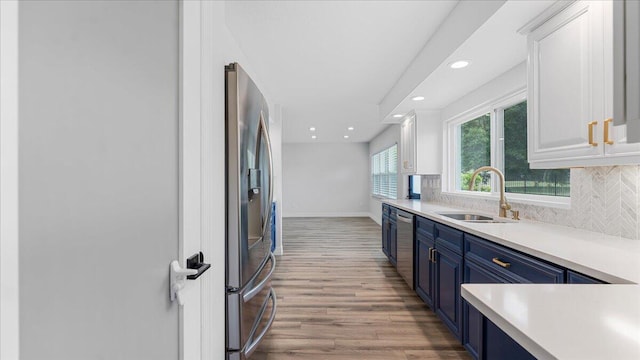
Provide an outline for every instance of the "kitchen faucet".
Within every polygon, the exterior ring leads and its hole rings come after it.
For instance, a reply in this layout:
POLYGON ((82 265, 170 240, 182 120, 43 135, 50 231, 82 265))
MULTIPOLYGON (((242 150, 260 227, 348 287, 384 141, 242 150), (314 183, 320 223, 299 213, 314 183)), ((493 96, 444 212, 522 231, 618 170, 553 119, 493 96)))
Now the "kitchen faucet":
POLYGON ((503 173, 499 169, 489 166, 484 166, 477 169, 473 174, 470 181, 469 186, 469 191, 473 190, 476 177, 480 172, 487 171, 491 171, 495 172, 498 176, 500 181, 500 202, 499 217, 507 218, 507 211, 511 209, 511 205, 507 203, 505 195, 505 182, 503 173))

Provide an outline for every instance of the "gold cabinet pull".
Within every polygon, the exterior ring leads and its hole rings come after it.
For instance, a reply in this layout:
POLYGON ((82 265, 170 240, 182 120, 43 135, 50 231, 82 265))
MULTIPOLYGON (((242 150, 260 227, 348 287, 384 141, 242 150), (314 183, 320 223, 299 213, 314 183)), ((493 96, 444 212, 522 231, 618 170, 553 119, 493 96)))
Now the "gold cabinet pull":
POLYGON ((504 268, 508 268, 512 265, 510 263, 504 262, 500 260, 496 257, 494 257, 493 259, 492 257, 492 262, 504 268))
POLYGON ((588 123, 588 133, 589 145, 593 146, 597 146, 599 144, 596 142, 594 142, 593 137, 593 128, 596 124, 597 126, 597 121, 592 121, 588 123))
POLYGON ((615 142, 613 140, 609 139, 609 124, 614 120, 611 118, 607 118, 604 122, 604 143, 610 145, 611 145, 615 142))

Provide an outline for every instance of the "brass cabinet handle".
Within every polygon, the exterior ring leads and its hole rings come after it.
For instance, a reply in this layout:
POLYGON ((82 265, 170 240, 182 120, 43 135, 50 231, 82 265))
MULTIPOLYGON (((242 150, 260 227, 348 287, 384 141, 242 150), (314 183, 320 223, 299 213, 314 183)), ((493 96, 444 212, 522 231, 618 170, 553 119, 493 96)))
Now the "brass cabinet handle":
POLYGON ((610 145, 611 145, 615 142, 613 140, 609 139, 609 124, 614 120, 611 118, 609 118, 604 121, 604 143, 610 145))
POLYGON ((496 257, 494 257, 493 259, 492 257, 492 262, 504 268, 508 268, 512 265, 510 264, 511 263, 503 262, 496 257))
POLYGON ((593 128, 596 124, 597 126, 597 121, 592 121, 588 123, 588 133, 589 145, 593 146, 597 146, 598 144, 598 143, 593 141, 593 128))

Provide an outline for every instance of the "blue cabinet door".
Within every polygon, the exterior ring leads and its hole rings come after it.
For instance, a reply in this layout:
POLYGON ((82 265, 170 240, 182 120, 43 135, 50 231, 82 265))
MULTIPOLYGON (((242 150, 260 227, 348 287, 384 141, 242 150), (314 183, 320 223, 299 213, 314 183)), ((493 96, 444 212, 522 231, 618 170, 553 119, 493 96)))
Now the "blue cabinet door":
POLYGON ((607 283, 600 280, 589 277, 585 275, 568 270, 567 273, 567 283, 572 284, 605 284, 607 283))
POLYGON ((436 249, 435 254, 436 260, 435 303, 436 313, 457 338, 461 340, 462 316, 462 308, 460 292, 460 287, 462 279, 462 257, 451 251, 445 247, 439 247, 436 243, 436 249))
POLYGON ((389 233, 390 229, 389 224, 389 220, 388 216, 384 215, 382 217, 382 250, 384 254, 388 257, 390 256, 389 251, 389 233))
POLYGON ((420 297, 430 308, 434 309, 433 302, 433 292, 434 288, 433 284, 434 280, 434 268, 433 263, 430 258, 430 252, 435 247, 435 243, 434 239, 416 232, 416 257, 415 261, 416 265, 415 275, 416 283, 416 292, 420 297))
POLYGON ((397 265, 397 225, 394 221, 390 221, 390 224, 389 229, 390 227, 389 236, 389 249, 390 259, 391 263, 395 266, 397 265))
MULTIPOLYGON (((481 313, 463 299, 463 345, 475 360, 480 358, 483 331, 483 317, 481 313)), ((510 283, 508 279, 500 277, 498 274, 491 271, 480 264, 465 258, 464 265, 464 278, 463 283, 510 283)))
POLYGON ((509 336, 489 320, 483 317, 484 321, 482 352, 481 360, 503 360, 507 359, 528 360, 536 360, 536 358, 509 336))

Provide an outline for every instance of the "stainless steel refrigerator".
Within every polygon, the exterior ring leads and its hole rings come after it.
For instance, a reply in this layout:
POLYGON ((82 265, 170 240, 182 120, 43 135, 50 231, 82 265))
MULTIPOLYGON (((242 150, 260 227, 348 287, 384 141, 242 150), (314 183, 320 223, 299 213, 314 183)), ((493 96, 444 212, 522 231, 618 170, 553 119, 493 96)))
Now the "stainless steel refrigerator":
POLYGON ((225 67, 226 109, 226 273, 226 359, 231 360, 245 359, 250 356, 264 337, 274 320, 276 312, 276 295, 271 286, 271 278, 276 266, 275 258, 271 252, 271 207, 273 192, 273 165, 268 130, 269 111, 265 99, 253 81, 236 62, 225 67))

